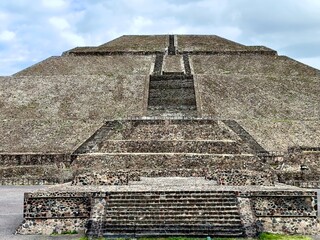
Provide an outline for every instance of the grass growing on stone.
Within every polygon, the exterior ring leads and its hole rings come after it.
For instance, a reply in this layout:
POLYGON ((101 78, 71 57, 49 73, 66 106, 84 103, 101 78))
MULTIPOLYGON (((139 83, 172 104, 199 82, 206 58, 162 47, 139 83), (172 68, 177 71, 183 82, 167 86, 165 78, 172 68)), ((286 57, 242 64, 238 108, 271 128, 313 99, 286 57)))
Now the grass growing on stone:
POLYGON ((286 235, 279 234, 267 233, 261 233, 258 239, 261 240, 311 240, 311 238, 310 237, 302 236, 286 235))
POLYGON ((67 235, 74 235, 79 233, 75 230, 71 230, 69 231, 63 231, 60 233, 55 232, 51 234, 52 236, 67 235))

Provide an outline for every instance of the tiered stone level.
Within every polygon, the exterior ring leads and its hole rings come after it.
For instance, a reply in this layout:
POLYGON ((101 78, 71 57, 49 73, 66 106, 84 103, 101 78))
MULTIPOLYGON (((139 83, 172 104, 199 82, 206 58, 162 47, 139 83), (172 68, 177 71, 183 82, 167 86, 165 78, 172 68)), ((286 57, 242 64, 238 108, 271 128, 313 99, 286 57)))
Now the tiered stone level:
POLYGON ((61 183, 72 180, 72 174, 69 169, 71 160, 70 155, 66 154, 32 154, 28 153, 26 154, 0 154, 0 160, 1 164, 0 171, 0 185, 44 185, 61 183))
POLYGON ((219 170, 244 169, 259 170, 258 158, 254 155, 254 151, 235 133, 221 121, 199 119, 179 120, 168 120, 135 120, 111 121, 102 126, 95 134, 76 151, 73 157, 72 167, 80 172, 85 171, 117 171, 140 172, 140 176, 170 176, 175 176, 179 173, 184 173, 183 176, 193 175, 205 177, 208 172, 219 170))
POLYGON ((163 235, 230 236, 234 237, 243 236, 255 236, 258 232, 266 231, 307 234, 311 235, 319 232, 320 228, 317 218, 317 197, 314 191, 302 191, 298 188, 279 186, 272 187, 256 186, 221 186, 215 185, 214 181, 208 181, 202 178, 166 177, 162 178, 143 178, 139 181, 130 181, 128 185, 83 187, 66 185, 53 187, 44 191, 26 194, 24 209, 25 220, 17 231, 22 234, 49 234, 75 230, 79 232, 86 231, 88 235, 93 236, 135 237, 140 236, 163 235))

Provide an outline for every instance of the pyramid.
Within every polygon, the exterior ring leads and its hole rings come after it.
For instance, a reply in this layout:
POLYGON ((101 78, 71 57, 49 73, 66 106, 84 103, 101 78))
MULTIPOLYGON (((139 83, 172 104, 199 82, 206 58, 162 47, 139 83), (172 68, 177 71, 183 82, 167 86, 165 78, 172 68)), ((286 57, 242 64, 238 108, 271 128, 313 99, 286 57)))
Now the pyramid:
POLYGON ((228 237, 254 236, 262 231, 314 234, 320 229, 317 219, 317 194, 311 189, 320 187, 319 169, 320 153, 320 71, 284 56, 279 56, 276 51, 263 46, 247 46, 213 35, 125 35, 107 43, 94 47, 76 47, 56 57, 51 57, 11 76, 0 78, 0 113, 0 184, 5 185, 46 184, 54 186, 43 191, 25 194, 24 221, 16 232, 23 234, 47 234, 71 231, 85 231, 88 236, 178 236, 182 235, 228 237))

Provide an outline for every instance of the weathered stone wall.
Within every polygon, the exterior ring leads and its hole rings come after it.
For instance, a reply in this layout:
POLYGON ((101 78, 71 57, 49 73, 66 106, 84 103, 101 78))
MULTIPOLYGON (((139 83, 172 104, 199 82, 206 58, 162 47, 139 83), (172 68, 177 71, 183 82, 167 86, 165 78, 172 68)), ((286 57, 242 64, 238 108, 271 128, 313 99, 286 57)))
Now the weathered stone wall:
POLYGON ((259 227, 256 220, 256 217, 253 211, 252 210, 252 204, 250 198, 242 197, 238 196, 240 197, 237 198, 239 206, 239 210, 243 226, 245 233, 246 236, 251 237, 256 236, 259 231, 259 227))
POLYGON ((288 234, 314 235, 315 235, 319 234, 320 228, 320 224, 318 219, 317 218, 313 218, 299 217, 300 218, 291 217, 287 218, 283 217, 278 217, 260 218, 261 217, 257 218, 260 222, 262 226, 262 231, 265 232, 281 233, 288 234))
POLYGON ((298 171, 301 169, 301 165, 305 167, 309 170, 316 171, 320 171, 320 148, 309 148, 295 147, 293 148, 289 148, 287 153, 284 157, 285 164, 286 164, 293 167, 292 168, 296 167, 298 171))
POLYGON ((259 157, 262 161, 271 166, 275 169, 279 180, 279 182, 300 187, 307 188, 320 188, 320 152, 318 147, 314 148, 300 147, 291 147, 285 152, 273 152, 259 155, 259 157))
MULTIPOLYGON (((251 202, 251 210, 256 219, 256 226, 259 232, 270 232, 292 234, 302 234, 311 235, 318 234, 320 230, 320 225, 317 216, 317 197, 316 192, 288 191, 266 191, 262 192, 249 192, 239 194, 243 198, 249 198, 251 202)), ((247 225, 251 225, 251 218, 248 218, 247 225)), ((248 212, 249 216, 252 213, 248 212)))
POLYGON ((29 197, 26 193, 25 197, 25 201, 24 218, 27 219, 33 218, 36 219, 61 218, 88 218, 90 214, 90 202, 88 197, 84 196, 72 197, 72 199, 61 197, 39 197, 35 198, 33 197, 29 197))
POLYGON ((93 193, 91 201, 91 209, 90 218, 87 225, 87 235, 91 236, 94 235, 99 237, 103 235, 103 230, 102 228, 104 220, 105 222, 105 217, 107 213, 106 211, 106 207, 108 202, 109 197, 107 193, 97 192, 98 193, 93 193))
POLYGON ((59 183, 56 179, 52 179, 44 178, 43 179, 39 178, 34 178, 30 177, 28 178, 22 177, 18 177, 16 178, 6 178, 0 179, 0 185, 51 185, 59 183))
POLYGON ((72 180, 72 172, 69 167, 70 167, 71 159, 70 154, 36 154, 28 153, 22 154, 0 154, 0 185, 25 185, 52 184, 61 183, 72 180))
POLYGON ((119 172, 104 172, 100 174, 95 172, 84 173, 79 175, 75 177, 71 184, 74 185, 127 185, 129 181, 129 177, 127 172, 123 172, 117 171, 119 172))
POLYGON ((185 153, 189 152, 194 153, 222 154, 227 152, 231 154, 239 154, 243 153, 243 149, 240 143, 228 140, 214 141, 191 141, 176 141, 166 140, 162 141, 152 140, 126 141, 108 140, 103 142, 103 144, 101 147, 100 152, 105 153, 127 153, 131 152, 146 153, 166 153, 170 152, 185 153))
POLYGON ((17 230, 16 234, 29 235, 45 235, 58 234, 62 234, 67 232, 76 231, 80 233, 84 233, 86 230, 87 219, 73 218, 68 218, 64 219, 34 219, 24 220, 17 230))
POLYGON ((283 172, 279 171, 278 175, 279 179, 279 182, 284 183, 290 185, 306 188, 320 188, 320 171, 316 171, 304 170, 303 171, 295 172, 283 172))
POLYGON ((263 172, 243 170, 242 171, 236 170, 232 170, 230 171, 219 171, 213 174, 212 178, 216 178, 218 184, 221 185, 241 186, 252 185, 269 186, 273 186, 275 182, 275 177, 273 173, 269 172, 263 172))
POLYGON ((68 154, 32 154, 28 153, 22 154, 1 154, 0 152, 0 164, 2 167, 4 166, 8 166, 29 165, 47 165, 52 164, 69 166, 70 164, 70 155, 68 154))
POLYGON ((17 230, 17 233, 22 234, 42 234, 47 235, 55 233, 61 234, 61 233, 74 230, 80 232, 84 232, 86 228, 85 226, 90 215, 91 203, 90 205, 91 193, 72 192, 74 193, 26 193, 24 200, 24 220, 17 230))
POLYGON ((71 165, 75 169, 88 169, 88 165, 92 169, 96 170, 107 169, 114 171, 116 170, 131 169, 137 170, 150 169, 158 170, 186 168, 192 169, 193 168, 210 168, 226 170, 233 169, 248 169, 255 170, 261 169, 261 162, 255 156, 247 155, 222 155, 196 154, 187 154, 183 153, 177 154, 164 154, 98 154, 78 155, 71 165))

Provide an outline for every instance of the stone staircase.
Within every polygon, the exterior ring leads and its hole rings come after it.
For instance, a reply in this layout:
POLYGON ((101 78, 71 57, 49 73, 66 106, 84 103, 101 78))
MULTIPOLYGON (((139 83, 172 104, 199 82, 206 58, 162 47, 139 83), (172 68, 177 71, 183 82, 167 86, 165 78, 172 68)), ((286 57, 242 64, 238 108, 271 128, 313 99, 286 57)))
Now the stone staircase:
POLYGON ((152 192, 110 192, 108 197, 105 220, 102 226, 103 236, 149 236, 155 235, 178 236, 183 235, 206 236, 219 237, 217 236, 232 237, 238 237, 243 236, 243 230, 240 218, 237 200, 234 192, 186 191, 154 191, 152 192))
POLYGON ((176 49, 174 35, 169 35, 169 39, 168 54, 171 55, 175 55, 176 53, 176 49))
POLYGON ((169 35, 168 44, 169 42, 167 54, 157 54, 154 65, 153 72, 150 76, 149 86, 148 107, 148 116, 197 116, 197 112, 195 92, 193 75, 192 74, 188 54, 177 54, 174 35, 169 35))
POLYGON ((157 76, 151 76, 149 86, 148 110, 152 113, 153 110, 161 110, 165 111, 167 109, 171 111, 179 112, 181 110, 187 110, 196 111, 196 102, 193 77, 183 74, 175 73, 173 74, 168 74, 157 76))

